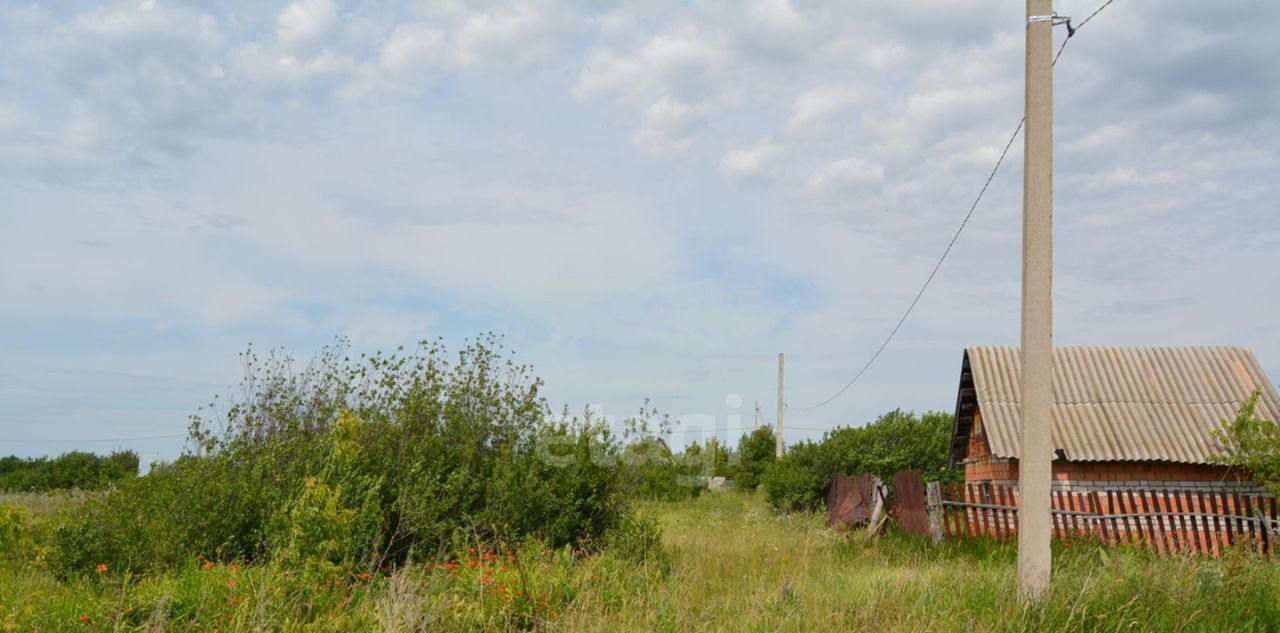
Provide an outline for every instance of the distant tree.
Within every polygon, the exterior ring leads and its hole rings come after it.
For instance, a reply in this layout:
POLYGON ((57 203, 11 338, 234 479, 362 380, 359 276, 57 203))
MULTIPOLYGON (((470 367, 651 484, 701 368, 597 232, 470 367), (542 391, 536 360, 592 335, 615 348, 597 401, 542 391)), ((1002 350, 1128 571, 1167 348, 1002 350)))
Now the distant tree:
POLYGON ((69 489, 96 490, 126 478, 135 477, 138 473, 139 459, 137 453, 130 451, 116 451, 106 457, 80 451, 72 451, 56 457, 22 458, 11 456, 0 458, 0 490, 12 491, 39 492, 58 489, 69 489))
POLYGON ((1267 487, 1274 493, 1280 495, 1280 428, 1275 421, 1259 418, 1256 411, 1261 392, 1256 389, 1249 399, 1241 406, 1234 420, 1224 421, 1223 428, 1214 433, 1217 438, 1225 447, 1225 452, 1211 458, 1214 462, 1247 470, 1262 485, 1267 487))
POLYGON ((761 475, 765 470, 775 459, 775 437, 771 427, 758 427, 741 437, 737 450, 737 462, 735 476, 735 486, 740 489, 752 491, 759 487, 761 475))
POLYGON ((839 428, 829 433, 823 440, 823 467, 830 473, 854 474, 869 473, 888 481, 898 470, 921 469, 926 480, 952 480, 959 474, 948 467, 950 442, 954 421, 953 414, 941 412, 927 412, 921 416, 895 409, 882 415, 873 422, 863 427, 839 428))
POLYGON ((869 473, 888 481, 898 470, 921 469, 926 480, 957 480, 963 474, 948 467, 948 452, 954 419, 953 415, 942 412, 928 412, 920 416, 896 409, 882 415, 866 426, 839 428, 826 434, 820 442, 804 442, 790 447, 781 459, 768 465, 760 479, 766 489, 766 499, 776 508, 784 511, 821 508, 830 474, 837 473, 851 475, 869 473))
POLYGON ((729 477, 733 476, 734 470, 732 462, 732 451, 728 448, 715 436, 710 436, 705 442, 704 454, 702 458, 711 476, 718 476, 729 477))
POLYGON ((764 489, 766 502, 777 510, 788 512, 820 509, 824 501, 824 495, 829 477, 829 472, 822 464, 824 460, 824 448, 822 444, 806 441, 791 445, 781 460, 771 461, 761 475, 760 482, 764 489))

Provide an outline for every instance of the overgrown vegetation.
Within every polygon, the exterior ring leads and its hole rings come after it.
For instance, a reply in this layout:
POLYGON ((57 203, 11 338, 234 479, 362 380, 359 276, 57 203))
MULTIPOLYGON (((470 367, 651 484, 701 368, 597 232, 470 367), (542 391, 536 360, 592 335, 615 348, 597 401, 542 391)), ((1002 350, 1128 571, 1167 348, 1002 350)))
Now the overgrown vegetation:
POLYGON ((895 533, 874 539, 826 530, 818 514, 775 515, 758 496, 723 490, 680 502, 645 502, 635 516, 660 527, 667 563, 647 562, 643 551, 653 531, 606 549, 552 548, 533 539, 511 550, 469 547, 384 574, 356 573, 336 578, 312 579, 273 562, 213 562, 194 558, 169 571, 138 577, 110 568, 70 582, 60 581, 37 564, 0 561, 0 631, 82 631, 219 630, 223 632, 276 631, 461 631, 530 629, 564 631, 846 631, 1111 632, 1115 631, 1260 632, 1277 630, 1280 619, 1280 567, 1242 547, 1218 559, 1159 555, 1125 546, 1102 546, 1086 541, 1054 541, 1054 587, 1042 602, 1021 604, 1015 591, 1016 549, 985 540, 955 541, 935 548, 919 537, 895 533))
POLYGON ((64 489, 98 490, 127 478, 133 478, 138 474, 139 460, 138 454, 130 449, 101 456, 86 452, 72 451, 56 457, 24 458, 9 456, 0 458, 0 491, 15 492, 42 492, 64 489))
POLYGON ((699 445, 692 445, 682 452, 674 452, 663 438, 670 435, 672 424, 669 416, 661 415, 646 400, 638 414, 625 420, 623 434, 626 442, 621 451, 619 469, 629 496, 640 499, 674 501, 695 498, 705 490, 707 477, 713 472, 713 466, 706 458, 699 445))
POLYGON ((1256 389, 1251 397, 1244 403, 1234 419, 1224 423, 1224 428, 1215 432, 1215 436, 1226 448, 1226 452, 1213 458, 1218 463, 1238 467, 1251 474, 1258 483, 1270 489, 1273 494, 1280 495, 1280 426, 1273 420, 1261 419, 1257 414, 1257 405, 1262 393, 1256 389))
POLYGON ((773 429, 769 427, 759 427, 742 436, 738 445, 736 467, 730 476, 734 478, 736 486, 740 489, 747 491, 753 491, 759 486, 763 473, 775 460, 776 445, 773 429))
POLYGON ((870 473, 888 482, 899 470, 920 469, 927 480, 953 480, 963 475, 948 467, 948 451, 954 416, 948 413, 928 412, 921 416, 898 409, 882 415, 867 426, 839 428, 826 434, 820 442, 807 441, 790 446, 782 458, 765 469, 762 476, 768 502, 776 509, 790 511, 818 509, 822 507, 829 478, 832 473, 853 474, 870 473))
POLYGON ((212 561, 274 560, 320 577, 356 570, 372 572, 457 549, 461 543, 516 544, 535 538, 555 548, 597 541, 629 515, 618 443, 605 425, 589 416, 552 416, 539 392, 541 381, 504 354, 495 338, 485 338, 467 346, 451 359, 439 343, 425 343, 415 351, 348 358, 340 346, 330 348, 302 367, 287 355, 244 355, 245 373, 238 399, 224 407, 212 406, 193 418, 190 453, 93 499, 56 526, 51 565, 63 577, 74 578, 99 564, 130 573, 181 568, 200 554, 212 561))
MULTIPOLYGON (((0 495, 0 631, 52 630, 386 631, 559 630, 592 631, 688 629, 946 631, 1280 630, 1280 567, 1242 547, 1217 560, 1174 557, 1084 541, 1055 541, 1055 586, 1045 601, 1027 605, 1016 599, 1014 548, 982 540, 959 540, 937 547, 895 532, 878 539, 826 530, 818 513, 830 473, 872 473, 886 480, 901 469, 921 469, 927 479, 956 479, 946 464, 952 416, 891 411, 865 427, 836 429, 817 442, 800 442, 775 461, 772 429, 754 429, 731 448, 713 437, 675 452, 666 443, 671 421, 645 404, 617 436, 591 413, 552 415, 529 368, 514 364, 493 338, 483 338, 450 357, 438 343, 410 351, 351 358, 334 346, 303 367, 286 355, 245 356, 245 377, 236 400, 193 416, 188 453, 139 477, 123 476, 100 492, 0 495), (736 479, 738 490, 706 492, 706 479, 714 475, 736 479)), ((1256 395, 1219 436, 1230 452, 1220 460, 1248 469, 1273 488, 1280 479, 1277 425, 1256 416, 1256 395)), ((81 453, 67 463, 88 463, 81 453)))

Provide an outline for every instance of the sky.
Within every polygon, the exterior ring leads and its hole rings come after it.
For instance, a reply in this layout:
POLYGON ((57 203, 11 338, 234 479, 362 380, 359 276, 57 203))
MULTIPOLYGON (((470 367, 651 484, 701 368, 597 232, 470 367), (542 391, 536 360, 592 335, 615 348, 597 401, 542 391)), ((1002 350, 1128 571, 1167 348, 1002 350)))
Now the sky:
MULTIPOLYGON (((675 439, 736 438, 752 422, 754 400, 773 421, 777 353, 786 352, 786 399, 798 409, 827 399, 858 371, 897 322, 956 231, 1023 112, 1023 4, 1004 0, 525 2, 104 2, 0 3, 0 454, 39 455, 133 447, 145 460, 174 458, 183 447, 182 435, 190 414, 240 381, 242 350, 279 348, 304 360, 343 335, 356 350, 388 349, 439 336, 452 346, 493 331, 543 378, 550 403, 626 417, 646 399, 679 422, 675 439)), ((1280 3, 1117 0, 1073 36, 1055 70, 1055 345, 1239 345, 1251 348, 1274 380, 1280 375, 1280 177, 1280 3)), ((953 410, 963 348, 1019 343, 1022 142, 1019 138, 930 287, 876 364, 844 395, 816 411, 787 413, 788 443, 822 435, 817 429, 864 424, 889 409, 953 410)), ((1057 0, 1054 9, 1079 23, 1103 0, 1057 0)))

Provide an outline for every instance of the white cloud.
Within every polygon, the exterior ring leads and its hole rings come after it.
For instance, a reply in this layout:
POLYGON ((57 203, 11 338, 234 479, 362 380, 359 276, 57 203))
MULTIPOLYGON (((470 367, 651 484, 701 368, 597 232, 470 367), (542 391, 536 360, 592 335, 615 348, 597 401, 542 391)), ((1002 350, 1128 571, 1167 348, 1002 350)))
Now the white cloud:
POLYGON ((300 56, 255 42, 234 47, 228 55, 229 65, 236 75, 263 89, 274 92, 283 89, 298 88, 315 79, 338 74, 348 74, 354 70, 356 64, 349 58, 325 49, 315 56, 300 56))
POLYGON ((705 119, 706 107, 701 104, 693 105, 663 96, 650 104, 641 113, 639 128, 632 137, 633 144, 652 153, 660 153, 667 150, 677 150, 687 148, 692 142, 691 138, 700 123, 705 119))
POLYGON ((383 66, 395 72, 430 70, 440 71, 452 64, 451 47, 443 30, 426 23, 407 23, 397 25, 382 47, 380 61, 383 66))
POLYGON ((816 171, 809 180, 809 184, 812 189, 823 192, 835 190, 851 186, 877 183, 884 180, 885 172, 881 166, 865 159, 857 157, 848 157, 828 163, 816 171))
POLYGON ((456 35, 456 54, 460 63, 467 66, 490 64, 520 67, 545 59, 549 56, 552 45, 549 28, 542 15, 525 7, 501 12, 487 12, 469 17, 458 29, 456 35))
POLYGON ((768 140, 764 140, 752 146, 730 151, 723 156, 720 163, 720 171, 723 176, 730 179, 743 178, 749 179, 775 175, 774 163, 782 156, 784 149, 782 145, 768 140))
POLYGON ((331 0, 297 0, 285 6, 276 17, 275 33, 280 41, 285 47, 297 49, 309 48, 318 45, 334 30, 338 23, 338 6, 331 0))
POLYGON ((793 106, 793 113, 787 124, 788 128, 802 128, 821 121, 841 112, 853 104, 858 98, 857 92, 845 86, 836 85, 817 88, 809 90, 796 97, 793 106))
MULTIPOLYGON (((966 210, 1021 115, 1021 33, 1018 9, 989 0, 948 4, 914 1, 819 5, 781 0, 630 3, 595 14, 599 5, 328 3, 194 5, 105 0, 101 8, 58 5, 0 10, 0 197, 6 205, 0 237, 0 348, 37 351, 9 359, 13 374, 63 341, 62 327, 90 333, 65 352, 70 359, 94 352, 135 363, 142 341, 162 341, 178 374, 204 356, 232 359, 246 338, 307 349, 338 330, 382 347, 428 330, 453 337, 485 329, 510 331, 521 351, 533 349, 557 397, 580 403, 584 394, 630 404, 644 393, 669 395, 686 413, 733 392, 766 399, 772 384, 772 349, 787 349, 798 401, 814 401, 893 325, 966 210)), ((1274 83, 1263 80, 1277 47, 1266 18, 1238 24, 1211 13, 1117 3, 1074 39, 1055 71, 1061 332, 1063 343, 1245 343, 1279 359, 1273 288, 1278 121, 1274 83), (1158 311, 1159 319, 1132 315, 1135 306, 1158 311), (1171 52, 1160 37, 1185 32, 1171 52)), ((877 408, 947 406, 959 347, 970 342, 1016 343, 1019 142, 1015 145, 951 256, 858 397, 842 398, 812 424, 861 421, 877 408)))
POLYGON ((632 53, 620 55, 610 50, 597 50, 589 55, 574 86, 574 95, 580 99, 607 98, 634 112, 638 127, 631 137, 636 146, 651 153, 689 148, 696 130, 712 115, 720 109, 723 96, 715 93, 712 77, 724 61, 725 51, 721 46, 693 29, 682 31, 657 35, 632 53))
POLYGON ((697 98, 713 88, 707 84, 712 75, 725 61, 726 52, 721 44, 714 41, 704 33, 693 29, 683 29, 678 31, 656 35, 630 54, 620 54, 608 49, 594 51, 588 55, 574 87, 574 95, 581 99, 600 97, 627 98, 645 100, 662 97, 679 98, 697 98))

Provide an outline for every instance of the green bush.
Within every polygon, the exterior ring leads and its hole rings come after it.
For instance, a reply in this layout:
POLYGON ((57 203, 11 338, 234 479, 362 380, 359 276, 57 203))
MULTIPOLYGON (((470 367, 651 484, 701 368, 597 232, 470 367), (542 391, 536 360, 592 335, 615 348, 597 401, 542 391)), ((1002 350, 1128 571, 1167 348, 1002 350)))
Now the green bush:
POLYGON ((656 519, 641 515, 632 515, 610 532, 607 543, 611 554, 627 562, 653 565, 664 573, 669 570, 672 562, 670 550, 663 544, 661 527, 656 519))
POLYGON ((97 490, 125 479, 134 477, 138 474, 139 458, 132 450, 115 452, 104 456, 78 451, 69 452, 54 458, 22 458, 11 456, 0 458, 0 491, 19 492, 42 492, 63 489, 97 490))
POLYGON ((821 509, 830 472, 823 465, 823 445, 811 442, 801 442, 790 447, 781 459, 770 464, 763 473, 760 482, 764 489, 766 502, 777 510, 789 512, 821 509))
POLYGON ((641 499, 677 501, 695 498, 706 490, 707 478, 715 472, 715 451, 702 451, 700 446, 693 444, 681 453, 674 453, 660 436, 670 436, 671 424, 669 416, 659 416, 646 399, 638 414, 624 420, 624 438, 629 439, 618 456, 619 469, 625 488, 632 497, 641 499))
POLYGON ((830 473, 837 472, 848 475, 869 473, 889 482, 895 473, 903 470, 916 469, 921 470, 926 481, 953 480, 963 474, 948 467, 948 456, 954 421, 952 413, 928 412, 920 416, 897 409, 882 415, 867 426, 839 428, 828 433, 823 440, 823 467, 830 473))
POLYGON ((1213 457, 1213 462, 1240 468, 1274 493, 1280 496, 1280 427, 1276 421, 1263 419, 1257 416, 1256 407, 1262 391, 1256 390, 1242 406, 1233 420, 1223 422, 1222 428, 1214 432, 1215 436, 1225 449, 1224 453, 1213 457))
POLYGON ((754 491, 760 484, 763 473, 774 461, 776 456, 775 436, 772 427, 758 427, 740 439, 736 453, 737 463, 734 475, 735 484, 737 488, 748 491, 754 491))
POLYGON ((7 505, 0 505, 0 560, 21 560, 29 557, 35 546, 33 538, 33 531, 30 514, 25 508, 7 505))
POLYGON ((125 571, 172 566, 202 555, 217 560, 272 558, 296 560, 318 570, 331 566, 371 567, 402 562, 417 552, 426 555, 448 548, 461 539, 509 542, 536 536, 555 546, 602 535, 626 516, 625 488, 615 461, 621 449, 602 424, 587 417, 555 422, 539 392, 542 382, 504 356, 493 336, 468 345, 451 361, 440 344, 424 343, 412 353, 347 357, 340 346, 327 349, 300 370, 289 356, 272 354, 263 363, 251 351, 244 356, 246 374, 239 399, 220 413, 205 412, 192 418, 190 454, 102 495, 61 520, 56 532, 55 567, 67 575, 80 574, 100 563, 125 571))
POLYGON ((82 505, 54 520, 51 560, 54 569, 65 575, 82 574, 102 563, 121 571, 137 571, 159 567, 174 567, 202 555, 216 559, 257 558, 264 549, 265 523, 270 514, 262 502, 264 490, 249 478, 249 469, 224 455, 200 457, 187 456, 169 464, 156 464, 146 476, 124 482, 111 491, 88 498, 82 505))
POLYGON ((830 475, 836 473, 851 475, 870 473, 888 482, 900 470, 920 469, 927 481, 941 480, 954 481, 962 477, 962 473, 948 467, 948 453, 953 422, 953 415, 931 411, 920 416, 898 409, 885 414, 866 426, 839 428, 825 434, 821 442, 803 442, 788 449, 782 459, 766 465, 761 480, 766 489, 766 498, 776 510, 790 511, 822 508, 830 475))

